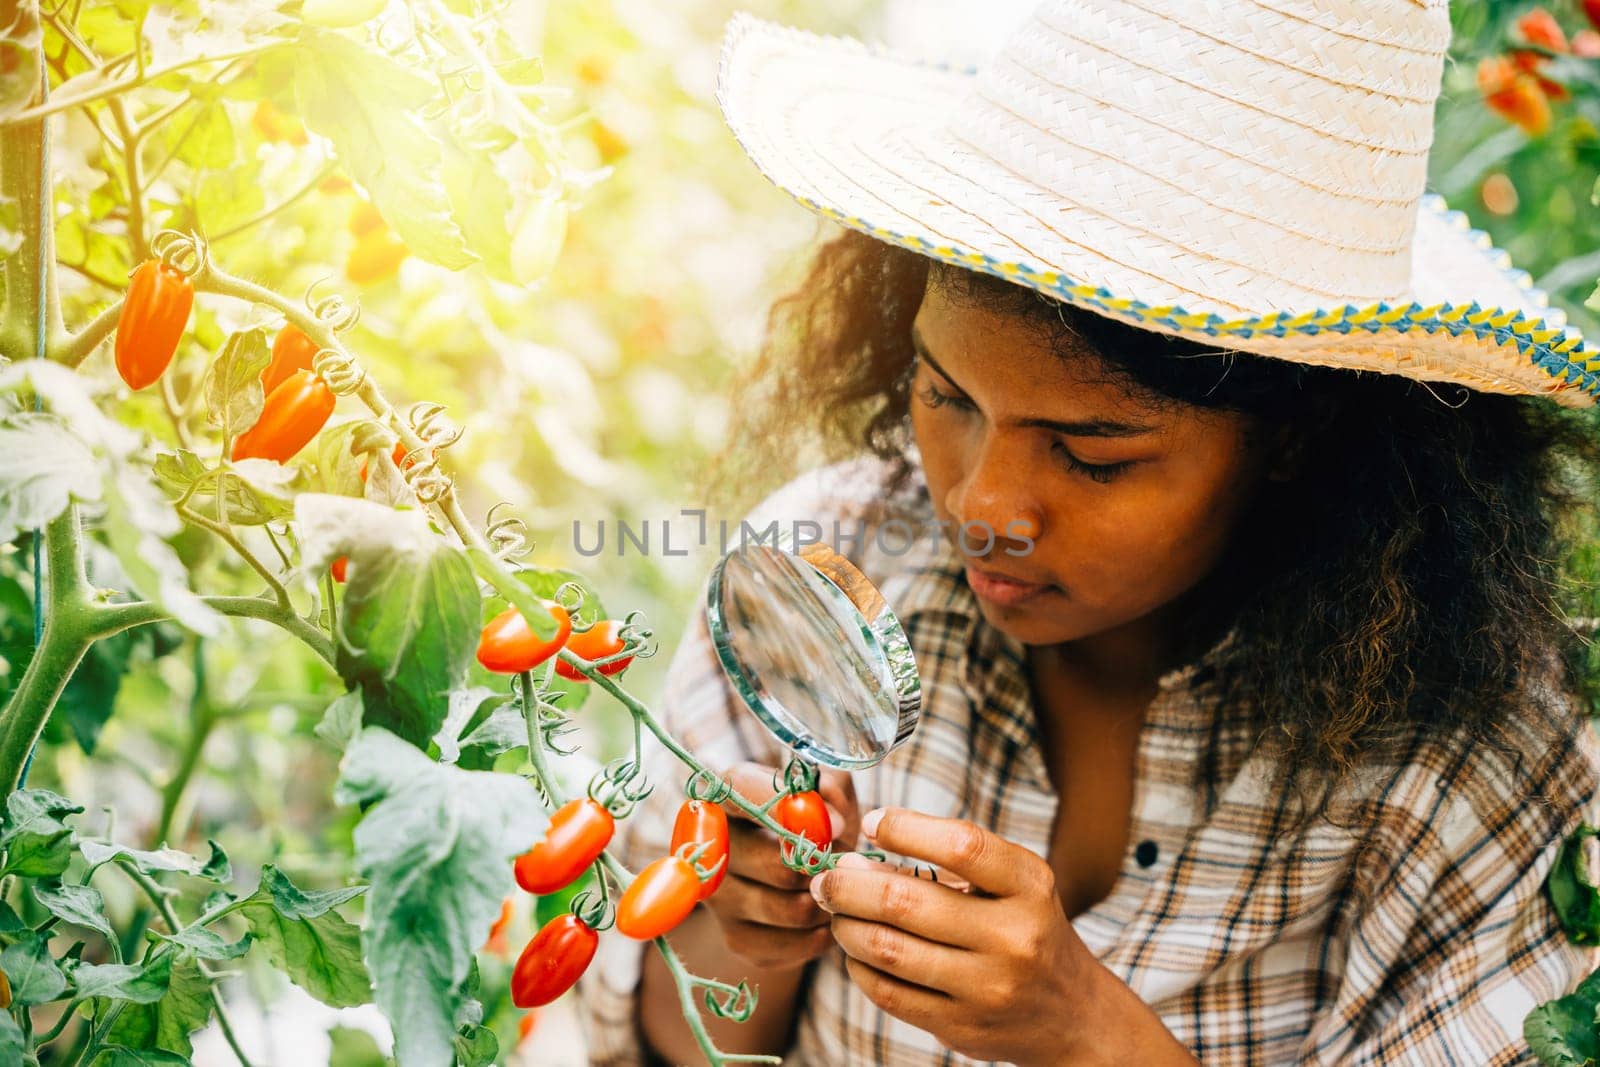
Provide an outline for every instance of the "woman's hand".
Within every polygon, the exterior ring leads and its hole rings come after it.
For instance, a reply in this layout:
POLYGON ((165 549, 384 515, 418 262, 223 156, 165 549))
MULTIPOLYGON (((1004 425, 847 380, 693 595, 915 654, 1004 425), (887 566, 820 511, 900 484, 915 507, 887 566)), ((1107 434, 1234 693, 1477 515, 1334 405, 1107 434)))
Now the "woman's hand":
POLYGON ((950 871, 987 897, 913 877, 856 855, 841 856, 840 867, 812 878, 811 892, 832 917, 833 938, 844 951, 851 980, 882 1010, 932 1034, 946 1047, 974 1059, 1006 1061, 1022 1065, 1137 1061, 1118 1058, 1117 1051, 1147 1050, 1155 1056, 1140 1063, 1195 1063, 1148 1008, 1092 956, 1067 920, 1050 866, 1035 854, 969 822, 938 818, 898 808, 869 813, 861 829, 882 848, 950 871), (1119 1049, 1104 1048, 1108 1037, 1118 1042, 1119 1049))
MULTIPOLYGON (((728 950, 755 967, 771 970, 798 968, 832 946, 828 918, 807 890, 807 877, 782 865, 778 836, 750 820, 732 804, 726 805, 730 818, 729 873, 723 885, 705 903, 718 920, 728 950)), ((853 847, 859 827, 859 813, 850 777, 840 772, 822 770, 818 790, 827 805, 836 843, 843 848, 853 847)), ((762 805, 774 795, 774 768, 742 762, 724 776, 736 792, 755 805, 762 805)))

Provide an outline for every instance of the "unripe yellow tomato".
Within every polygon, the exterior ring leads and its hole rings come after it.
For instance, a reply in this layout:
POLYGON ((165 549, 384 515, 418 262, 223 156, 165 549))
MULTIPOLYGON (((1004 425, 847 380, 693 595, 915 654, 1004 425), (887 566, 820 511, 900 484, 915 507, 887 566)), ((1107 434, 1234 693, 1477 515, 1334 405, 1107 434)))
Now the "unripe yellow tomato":
POLYGON ((521 284, 532 284, 548 276, 554 268, 566 236, 568 210, 564 201, 557 195, 540 195, 524 211, 513 235, 509 253, 511 270, 514 278, 521 284))

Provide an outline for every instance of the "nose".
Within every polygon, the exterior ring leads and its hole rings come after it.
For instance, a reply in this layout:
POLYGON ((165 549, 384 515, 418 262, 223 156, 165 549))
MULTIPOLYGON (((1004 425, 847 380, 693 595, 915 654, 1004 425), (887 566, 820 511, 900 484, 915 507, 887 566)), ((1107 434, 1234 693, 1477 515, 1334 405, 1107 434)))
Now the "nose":
POLYGON ((1042 513, 1025 480, 1026 469, 1014 451, 1009 451, 1003 442, 990 435, 963 477, 952 485, 946 496, 945 506, 965 544, 977 551, 992 538, 993 550, 1000 551, 1011 545, 1025 548, 1042 534, 1042 513))

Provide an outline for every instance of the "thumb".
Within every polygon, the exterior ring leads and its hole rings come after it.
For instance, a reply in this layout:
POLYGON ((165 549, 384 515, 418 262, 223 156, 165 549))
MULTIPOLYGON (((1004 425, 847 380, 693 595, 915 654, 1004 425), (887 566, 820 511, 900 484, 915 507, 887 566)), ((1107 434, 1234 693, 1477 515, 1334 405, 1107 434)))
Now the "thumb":
POLYGON ((854 848, 859 835, 861 813, 857 799, 853 779, 850 774, 836 769, 824 769, 819 772, 818 791, 828 809, 833 831, 835 848, 842 850, 854 848))

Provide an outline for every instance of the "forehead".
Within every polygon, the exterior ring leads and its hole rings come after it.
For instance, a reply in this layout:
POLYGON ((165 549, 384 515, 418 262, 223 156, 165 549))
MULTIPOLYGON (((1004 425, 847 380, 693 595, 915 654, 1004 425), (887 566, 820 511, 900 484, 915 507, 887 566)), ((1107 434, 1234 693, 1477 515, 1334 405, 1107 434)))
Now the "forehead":
POLYGON ((1103 412, 1112 408, 1152 418, 1170 408, 1116 372, 1089 342, 1077 334, 1051 307, 1037 302, 1028 291, 989 300, 982 289, 970 292, 939 281, 930 273, 927 290, 913 324, 913 339, 954 384, 975 397, 1009 407, 1058 409, 1067 404, 1103 412))

